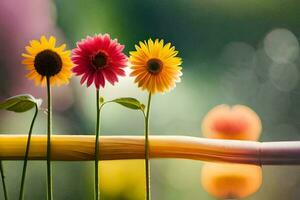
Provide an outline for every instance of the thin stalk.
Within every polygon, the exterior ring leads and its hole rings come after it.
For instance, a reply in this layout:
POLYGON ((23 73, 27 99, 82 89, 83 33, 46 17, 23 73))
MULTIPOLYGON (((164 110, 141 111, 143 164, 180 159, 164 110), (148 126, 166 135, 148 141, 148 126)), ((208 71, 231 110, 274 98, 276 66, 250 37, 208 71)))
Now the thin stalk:
POLYGON ((100 193, 99 186, 100 188, 99 181, 99 174, 98 170, 99 164, 99 145, 100 127, 100 110, 99 93, 99 89, 96 89, 96 103, 97 111, 96 122, 95 145, 95 200, 99 200, 100 198, 100 193))
POLYGON ((31 123, 28 135, 26 148, 24 160, 23 167, 22 175, 21 184, 19 195, 19 200, 22 200, 24 196, 24 186, 26 174, 27 166, 28 157, 30 146, 32 132, 35 121, 38 113, 38 108, 36 104, 35 106, 35 111, 34 116, 31 123))
POLYGON ((150 200, 151 198, 150 181, 150 169, 149 152, 149 118, 151 103, 151 92, 149 92, 148 100, 147 105, 147 109, 145 117, 145 163, 146 181, 146 200, 150 200))
POLYGON ((0 161, 0 170, 2 181, 4 195, 4 199, 7 200, 8 200, 8 196, 6 188, 5 179, 3 167, 2 161, 0 161))
POLYGON ((50 77, 47 76, 47 88, 48 106, 47 125, 47 194, 48 200, 52 200, 52 177, 51 160, 51 143, 52 125, 52 101, 51 92, 50 77))

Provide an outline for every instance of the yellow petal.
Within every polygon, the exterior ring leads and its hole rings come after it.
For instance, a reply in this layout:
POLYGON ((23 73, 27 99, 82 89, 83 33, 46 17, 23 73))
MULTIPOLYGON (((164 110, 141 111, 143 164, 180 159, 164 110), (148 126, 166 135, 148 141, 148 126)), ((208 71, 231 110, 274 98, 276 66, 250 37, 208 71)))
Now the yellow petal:
POLYGON ((55 47, 56 39, 55 37, 51 36, 49 40, 49 46, 50 48, 54 48, 55 47))
POLYGON ((45 36, 44 34, 42 37, 41 35, 40 42, 41 40, 41 45, 49 47, 48 42, 48 41, 45 36))

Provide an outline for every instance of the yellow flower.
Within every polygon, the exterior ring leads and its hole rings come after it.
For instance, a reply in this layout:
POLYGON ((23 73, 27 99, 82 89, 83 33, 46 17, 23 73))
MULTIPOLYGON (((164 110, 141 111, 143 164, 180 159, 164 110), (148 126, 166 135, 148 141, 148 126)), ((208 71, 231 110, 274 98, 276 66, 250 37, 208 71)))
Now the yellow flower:
POLYGON ((52 36, 47 40, 45 36, 41 36, 40 40, 34 40, 30 41, 30 45, 26 46, 27 54, 21 54, 25 58, 22 62, 26 67, 29 72, 26 76, 29 80, 34 80, 35 84, 45 86, 46 84, 46 77, 50 77, 50 84, 55 85, 68 84, 69 80, 72 75, 71 69, 73 65, 70 56, 71 51, 65 51, 66 44, 62 44, 60 47, 55 47, 56 38, 52 36))
POLYGON ((176 57, 179 51, 175 51, 175 47, 168 43, 165 46, 163 40, 156 39, 153 43, 153 40, 149 39, 148 41, 140 42, 135 47, 137 51, 130 52, 130 56, 129 60, 131 64, 131 69, 133 70, 130 75, 135 77, 135 83, 138 83, 138 87, 145 89, 152 93, 156 93, 158 92, 163 93, 170 90, 174 88, 176 82, 180 82, 180 76, 182 75, 180 66, 182 62, 180 57, 176 57))

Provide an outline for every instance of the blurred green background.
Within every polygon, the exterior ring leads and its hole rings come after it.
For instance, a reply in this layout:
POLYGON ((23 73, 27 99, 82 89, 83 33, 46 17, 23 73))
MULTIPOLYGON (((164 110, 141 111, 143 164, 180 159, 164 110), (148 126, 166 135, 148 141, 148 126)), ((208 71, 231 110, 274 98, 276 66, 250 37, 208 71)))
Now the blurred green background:
MULTIPOLYGON (((58 0, 54 1, 40 0, 1 0, 0 5, 0 66, 0 100, 19 93, 29 93, 45 99, 45 90, 34 87, 34 83, 25 79, 26 70, 21 64, 21 54, 29 40, 39 38, 41 34, 57 36, 60 43, 67 42, 69 50, 74 48, 77 40, 98 33, 109 33, 121 43, 126 45, 125 54, 134 49, 134 43, 150 38, 161 38, 175 46, 183 60, 183 71, 182 82, 177 85, 176 89, 167 94, 154 96, 151 118, 151 134, 201 136, 201 120, 210 109, 219 104, 244 104, 255 110, 263 121, 263 131, 260 141, 300 140, 300 56, 299 49, 300 27, 300 2, 296 0, 186 0, 101 0, 58 0)), ((152 194, 154 200, 214 199, 201 187, 200 178, 201 162, 185 160, 165 160, 152 160, 152 194)), ((94 90, 80 86, 78 77, 74 77, 69 85, 54 89, 54 134, 93 134, 95 113, 94 90)), ((102 162, 102 189, 103 199, 112 200, 134 200, 143 199, 144 190, 143 160, 102 162)), ((93 195, 93 162, 54 162, 54 199, 91 199, 93 195)), ((257 200, 265 200, 300 199, 300 166, 263 166, 263 184, 259 191, 246 199, 257 200)), ((140 114, 115 105, 109 105, 104 108, 102 123, 102 135, 143 135, 143 120, 140 114)), ((29 163, 29 169, 25 194, 26 199, 43 199, 46 191, 46 162, 33 161, 29 163)), ((0 112, 0 134, 26 134, 33 112, 22 114, 4 112, 0 112)), ((147 94, 139 90, 131 78, 125 77, 115 87, 109 86, 101 91, 105 99, 124 96, 136 97, 145 103, 147 94)), ((15 199, 19 190, 22 162, 4 161, 10 197, 15 199)), ((40 112, 38 118, 37 126, 33 129, 35 134, 46 134, 46 115, 40 112)))

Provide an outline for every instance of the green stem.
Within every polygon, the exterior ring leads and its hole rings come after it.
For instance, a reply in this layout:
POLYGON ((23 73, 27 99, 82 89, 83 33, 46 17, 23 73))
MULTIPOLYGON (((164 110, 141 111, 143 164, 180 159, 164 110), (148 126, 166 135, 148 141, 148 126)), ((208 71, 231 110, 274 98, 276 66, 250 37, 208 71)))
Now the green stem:
POLYGON ((149 152, 149 138, 148 140, 149 132, 149 118, 151 102, 151 92, 149 92, 147 107, 147 109, 145 117, 145 163, 146 181, 146 200, 150 200, 151 198, 150 181, 150 169, 149 152))
POLYGON ((0 161, 0 170, 2 181, 4 195, 4 199, 7 200, 8 200, 8 196, 6 188, 5 179, 3 167, 2 161, 0 161))
POLYGON ((19 195, 19 200, 22 200, 24 196, 24 186, 26 174, 27 166, 28 157, 29 153, 31 139, 32 131, 34 124, 35 121, 38 113, 38 108, 36 104, 35 107, 35 111, 34 116, 31 123, 28 135, 27 143, 26 148, 24 160, 23 167, 22 175, 21 184, 19 195))
POLYGON ((47 88, 48 102, 48 106, 47 125, 47 194, 48 200, 52 200, 52 179, 51 160, 51 143, 52 125, 52 101, 51 92, 50 77, 47 76, 47 88))
POLYGON ((99 200, 100 198, 100 193, 99 186, 100 188, 99 181, 99 171, 98 173, 99 167, 99 145, 100 127, 100 110, 99 93, 99 89, 96 89, 96 100, 97 114, 96 125, 95 142, 95 186, 95 200, 99 200))

